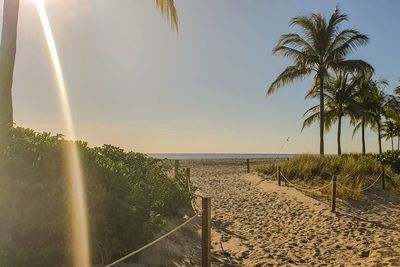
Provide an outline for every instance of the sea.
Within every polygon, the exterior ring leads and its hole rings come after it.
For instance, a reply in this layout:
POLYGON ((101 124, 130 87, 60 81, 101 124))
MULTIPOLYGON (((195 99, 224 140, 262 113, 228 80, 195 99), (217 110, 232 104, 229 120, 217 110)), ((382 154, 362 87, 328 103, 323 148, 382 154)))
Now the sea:
POLYGON ((214 153, 149 153, 148 156, 161 159, 180 160, 187 160, 210 159, 256 159, 277 158, 291 158, 297 155, 295 154, 253 154, 231 153, 224 153, 220 154, 214 153))

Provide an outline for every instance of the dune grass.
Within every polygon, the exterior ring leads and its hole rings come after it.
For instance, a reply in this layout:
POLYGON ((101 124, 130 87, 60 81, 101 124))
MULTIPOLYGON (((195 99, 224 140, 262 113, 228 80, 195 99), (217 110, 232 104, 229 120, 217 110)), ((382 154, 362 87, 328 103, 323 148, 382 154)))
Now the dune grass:
MULTIPOLYGON (((380 160, 374 155, 364 155, 351 154, 339 156, 328 156, 322 157, 314 155, 301 155, 289 160, 270 162, 259 166, 255 169, 260 173, 267 175, 273 175, 280 165, 282 174, 291 182, 305 188, 316 188, 326 184, 330 183, 333 177, 337 177, 337 193, 339 197, 347 199, 360 199, 363 195, 363 189, 367 187, 377 180, 382 171, 382 165, 380 160)), ((386 188, 392 190, 399 190, 400 186, 400 181, 399 176, 395 174, 390 166, 385 166, 385 174, 386 188)), ((331 189, 329 187, 313 192, 317 194, 329 195, 331 189)), ((376 188, 380 188, 381 184, 380 178, 371 190, 376 188)))

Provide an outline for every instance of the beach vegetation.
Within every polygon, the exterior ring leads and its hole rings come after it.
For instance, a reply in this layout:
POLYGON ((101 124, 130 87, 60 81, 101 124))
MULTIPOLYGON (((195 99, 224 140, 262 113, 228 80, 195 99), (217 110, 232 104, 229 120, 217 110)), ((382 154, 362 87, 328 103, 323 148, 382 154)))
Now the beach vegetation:
MULTIPOLYGON (((316 188, 330 183, 335 176, 339 185, 337 188, 338 197, 356 199, 362 197, 364 193, 363 190, 376 181, 375 188, 379 188, 381 184, 378 178, 381 175, 383 166, 385 168, 387 189, 392 190, 400 190, 400 175, 396 173, 397 169, 393 168, 389 161, 394 160, 394 155, 390 158, 388 154, 386 157, 369 154, 365 155, 357 154, 344 154, 340 156, 332 156, 320 157, 316 155, 303 155, 297 156, 289 160, 273 161, 257 166, 257 171, 262 174, 267 176, 276 175, 277 167, 280 166, 282 174, 290 181, 302 187, 309 189, 316 188), (387 160, 388 164, 384 165, 381 158, 387 160)), ((318 193, 329 195, 330 190, 330 186, 320 189, 318 193)))
MULTIPOLYGON (((2 143, 0 166, 0 211, 1 217, 0 266, 70 266, 71 250, 69 239, 71 232, 68 210, 67 182, 64 170, 66 165, 63 154, 67 142, 62 135, 52 135, 48 133, 39 133, 29 129, 14 127, 8 132, 2 134, 2 143)), ((91 253, 94 263, 107 263, 114 260, 153 239, 156 234, 160 232, 169 220, 183 217, 184 210, 190 211, 191 196, 181 183, 170 175, 170 167, 161 160, 155 159, 139 153, 129 152, 111 145, 105 145, 101 147, 90 147, 84 142, 77 142, 82 162, 88 209, 91 245, 91 253)))
POLYGON ((400 152, 399 150, 395 150, 391 151, 390 150, 378 155, 377 156, 377 157, 380 161, 382 164, 390 166, 394 172, 400 174, 400 152))

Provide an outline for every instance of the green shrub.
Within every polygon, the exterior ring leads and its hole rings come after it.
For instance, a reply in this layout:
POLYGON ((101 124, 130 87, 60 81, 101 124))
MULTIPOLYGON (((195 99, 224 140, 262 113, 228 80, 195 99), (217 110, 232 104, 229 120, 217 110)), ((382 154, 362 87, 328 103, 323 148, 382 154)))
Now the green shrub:
MULTIPOLYGON (((70 266, 71 250, 69 246, 70 229, 68 213, 68 203, 63 155, 66 142, 61 135, 51 135, 47 133, 37 133, 32 130, 16 127, 1 138, 0 183, 0 266, 70 266)), ((78 142, 83 168, 87 197, 91 245, 93 262, 108 262, 146 242, 159 232, 169 218, 178 215, 179 211, 190 206, 190 195, 179 182, 167 176, 170 168, 161 161, 139 153, 127 152, 119 148, 109 145, 93 148, 82 142, 78 142)))
POLYGON ((380 160, 380 162, 385 165, 390 165, 393 170, 397 173, 400 173, 400 151, 396 150, 398 151, 388 151, 381 154, 375 156, 380 160))

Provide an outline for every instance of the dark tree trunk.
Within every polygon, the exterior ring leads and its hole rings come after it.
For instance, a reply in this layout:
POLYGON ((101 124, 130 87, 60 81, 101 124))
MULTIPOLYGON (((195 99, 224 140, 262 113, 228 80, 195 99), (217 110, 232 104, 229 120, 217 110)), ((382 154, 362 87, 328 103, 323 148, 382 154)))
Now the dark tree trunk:
POLYGON ((379 154, 382 154, 382 150, 381 135, 381 126, 379 120, 377 124, 378 128, 378 138, 379 150, 379 154))
POLYGON ((362 154, 366 154, 365 139, 365 119, 363 116, 362 121, 362 127, 361 125, 362 129, 362 154))
POLYGON ((338 126, 337 139, 338 151, 338 155, 341 155, 341 122, 342 116, 339 116, 338 119, 338 126))
POLYGON ((397 142, 398 140, 397 146, 398 144, 397 149, 398 150, 400 150, 400 142, 399 144, 400 140, 400 136, 397 136, 397 142))
POLYGON ((8 126, 12 125, 13 121, 12 92, 13 75, 15 62, 16 51, 17 29, 19 6, 19 0, 4 0, 3 11, 3 25, 1 39, 0 62, 0 127, 8 126))
POLYGON ((323 73, 320 73, 319 77, 320 81, 319 80, 320 86, 319 84, 320 94, 320 155, 323 156, 324 154, 324 99, 323 84, 324 78, 323 73))
POLYGON ((392 152, 394 149, 393 140, 393 136, 391 136, 391 144, 392 152))

